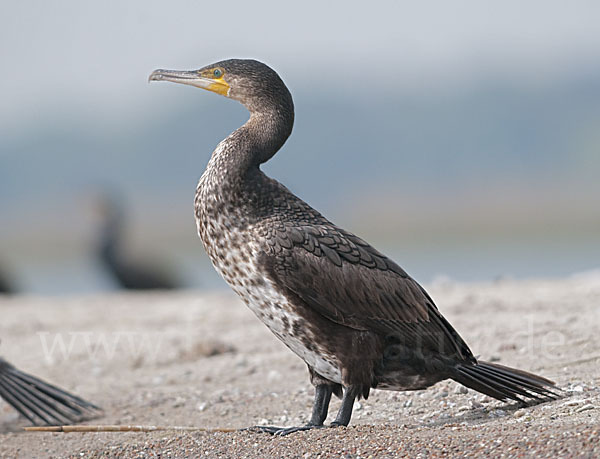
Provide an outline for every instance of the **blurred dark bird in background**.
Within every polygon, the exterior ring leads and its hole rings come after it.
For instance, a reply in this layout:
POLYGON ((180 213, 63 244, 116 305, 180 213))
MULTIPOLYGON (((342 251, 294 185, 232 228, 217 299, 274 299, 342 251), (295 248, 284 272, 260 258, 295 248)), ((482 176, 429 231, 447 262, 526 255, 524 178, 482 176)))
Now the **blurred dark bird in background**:
POLYGON ((149 262, 135 260, 129 256, 124 246, 124 233, 126 221, 126 215, 121 200, 113 193, 105 193, 98 199, 98 207, 101 218, 99 240, 96 248, 97 258, 105 269, 119 286, 124 289, 138 290, 161 289, 175 289, 181 287, 175 279, 163 266, 158 266, 149 262))
POLYGON ((76 422, 95 417, 102 411, 99 407, 77 396, 67 392, 38 378, 23 372, 19 370, 2 358, 0 358, 0 397, 3 399, 22 415, 35 425, 62 425, 76 422))
POLYGON ((16 293, 16 289, 12 280, 5 272, 0 265, 0 294, 12 294, 16 293))
MULTIPOLYGON (((253 60, 230 59, 191 71, 155 70, 149 80, 181 83, 205 89, 241 102, 250 112, 250 119, 216 147, 198 185, 195 200, 195 213, 199 234, 211 261, 227 282, 266 326, 308 365, 315 395, 311 419, 307 425, 298 427, 259 426, 261 430, 280 435, 302 430, 322 427, 327 415, 332 394, 344 397, 332 427, 349 425, 355 399, 368 396, 371 388, 394 390, 420 390, 446 379, 452 379, 470 388, 499 400, 542 401, 558 397, 550 380, 520 370, 478 360, 458 333, 442 315, 427 292, 397 264, 360 238, 334 224, 260 169, 283 145, 291 133, 294 121, 294 107, 291 94, 277 73, 263 63, 253 60)), ((335 84, 335 72, 330 72, 326 84, 335 84)))

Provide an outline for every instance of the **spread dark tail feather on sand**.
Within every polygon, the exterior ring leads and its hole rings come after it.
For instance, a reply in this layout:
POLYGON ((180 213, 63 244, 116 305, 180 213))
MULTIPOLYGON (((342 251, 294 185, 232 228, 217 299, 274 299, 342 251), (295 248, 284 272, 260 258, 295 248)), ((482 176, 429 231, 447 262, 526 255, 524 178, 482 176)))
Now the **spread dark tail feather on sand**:
POLYGON ((480 361, 475 364, 460 364, 457 368, 459 375, 452 378, 458 382, 470 388, 502 401, 513 400, 525 405, 527 400, 539 402, 558 398, 559 394, 553 381, 528 372, 497 364, 480 361))
POLYGON ((31 422, 36 425, 57 425, 76 422, 94 417, 100 413, 101 409, 93 404, 77 396, 67 392, 38 378, 22 372, 0 357, 0 397, 31 422))

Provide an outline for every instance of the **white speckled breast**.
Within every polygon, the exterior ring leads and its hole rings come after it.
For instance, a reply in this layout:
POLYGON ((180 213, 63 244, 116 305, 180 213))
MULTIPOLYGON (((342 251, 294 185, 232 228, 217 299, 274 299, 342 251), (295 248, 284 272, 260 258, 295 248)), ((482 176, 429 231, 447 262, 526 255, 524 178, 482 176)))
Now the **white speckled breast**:
POLYGON ((218 181, 210 162, 198 185, 195 206, 198 232, 207 253, 216 269, 230 286, 257 316, 282 342, 322 376, 337 383, 341 383, 341 372, 334 358, 309 350, 302 341, 302 337, 293 332, 293 327, 300 327, 306 339, 314 340, 307 326, 303 326, 305 320, 296 313, 288 300, 259 269, 257 260, 262 251, 259 241, 254 240, 252 226, 245 223, 245 217, 240 210, 234 207, 226 210, 218 197, 223 191, 216 192, 215 186, 218 181))

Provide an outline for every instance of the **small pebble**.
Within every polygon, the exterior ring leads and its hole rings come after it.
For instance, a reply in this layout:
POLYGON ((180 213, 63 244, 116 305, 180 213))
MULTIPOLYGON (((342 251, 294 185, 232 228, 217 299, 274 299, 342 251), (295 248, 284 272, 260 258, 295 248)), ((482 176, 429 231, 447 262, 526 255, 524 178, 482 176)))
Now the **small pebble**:
POLYGON ((468 389, 465 386, 459 385, 455 387, 454 393, 457 394, 466 394, 468 393, 468 389))
POLYGON ((197 410, 202 411, 204 411, 207 407, 208 406, 207 402, 202 402, 197 405, 197 410))
POLYGON ((573 400, 568 400, 561 405, 562 406, 573 406, 578 405, 584 402, 584 400, 580 399, 571 399, 573 400))
POLYGON ((470 404, 471 408, 481 408, 484 406, 480 402, 474 399, 470 401, 470 404))
POLYGON ((594 405, 590 404, 586 404, 576 409, 576 412, 579 413, 585 411, 592 410, 596 408, 594 405))
POLYGON ((523 409, 518 409, 518 410, 514 412, 513 416, 516 417, 520 417, 524 416, 527 412, 527 410, 523 409))
POLYGON ((422 418, 422 420, 426 420, 434 417, 439 415, 440 413, 440 411, 431 411, 433 412, 426 413, 422 418))

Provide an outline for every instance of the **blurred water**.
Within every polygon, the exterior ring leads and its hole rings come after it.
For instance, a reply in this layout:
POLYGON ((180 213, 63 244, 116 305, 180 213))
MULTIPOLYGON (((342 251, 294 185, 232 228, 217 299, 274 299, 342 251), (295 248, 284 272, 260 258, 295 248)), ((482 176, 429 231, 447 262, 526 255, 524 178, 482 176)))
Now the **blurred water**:
MULTIPOLYGON (((600 242, 575 240, 551 243, 530 241, 517 243, 482 243, 474 244, 464 243, 448 245, 437 243, 401 248, 378 245, 377 247, 402 266, 409 274, 420 282, 427 283, 443 278, 463 282, 488 281, 506 278, 520 279, 531 278, 557 278, 600 268, 600 242)), ((19 280, 21 288, 28 293, 50 295, 91 293, 117 290, 117 285, 101 267, 88 259, 72 257, 53 264, 31 262, 21 266, 19 280)), ((198 240, 198 249, 179 254, 170 260, 173 272, 187 289, 224 289, 228 288, 204 255, 198 240)))

